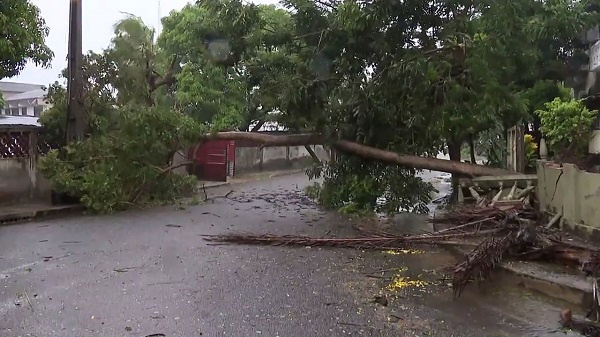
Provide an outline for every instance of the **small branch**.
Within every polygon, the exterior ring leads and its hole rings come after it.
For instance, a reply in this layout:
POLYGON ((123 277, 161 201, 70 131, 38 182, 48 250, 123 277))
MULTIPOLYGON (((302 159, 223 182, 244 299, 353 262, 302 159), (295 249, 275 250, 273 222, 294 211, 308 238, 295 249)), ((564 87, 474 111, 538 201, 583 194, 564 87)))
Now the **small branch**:
POLYGON ((455 231, 458 229, 460 229, 468 227, 475 225, 478 225, 486 221, 490 221, 495 219, 493 217, 489 217, 483 219, 467 223, 462 225, 456 226, 451 227, 446 229, 435 232, 435 234, 445 233, 446 232, 455 231))
POLYGON ((322 5, 322 6, 327 8, 331 10, 332 11, 337 11, 337 7, 334 6, 334 5, 324 2, 326 1, 319 0, 315 0, 315 3, 322 5))
POLYGON ((249 131, 251 132, 258 132, 263 125, 264 125, 266 121, 264 119, 260 119, 257 124, 249 131))
POLYGON ((367 325, 363 324, 352 323, 342 322, 337 322, 338 325, 357 326, 355 327, 367 327, 367 325))
POLYGON ((558 213, 553 216, 553 217, 545 227, 545 229, 549 229, 553 227, 558 221, 562 216, 562 211, 559 211, 558 213))
POLYGON ((537 186, 530 186, 525 189, 519 192, 516 197, 516 198, 514 199, 519 200, 524 197, 530 194, 536 187, 537 186))
POLYGON ((226 199, 234 192, 236 191, 232 190, 231 190, 224 195, 215 197, 209 198, 207 193, 205 184, 202 184, 202 191, 204 195, 204 200, 203 198, 202 202, 206 202, 210 200, 214 203, 215 200, 220 198, 224 198, 226 199))
POLYGON ((318 165, 322 165, 322 163, 320 159, 318 157, 314 151, 309 145, 304 145, 305 148, 312 158, 314 162, 318 164, 318 165))
POLYGON ((189 165, 195 163, 192 161, 186 161, 173 165, 169 166, 160 170, 159 174, 163 174, 171 171, 175 169, 180 167, 189 165))
POLYGON ((24 293, 26 297, 27 301, 32 312, 34 312, 35 311, 32 303, 29 296, 27 291, 25 289, 24 293))
POLYGON ((156 90, 160 87, 166 85, 171 85, 175 83, 176 79, 174 73, 176 64, 177 66, 178 59, 175 55, 172 60, 169 68, 166 74, 162 78, 156 75, 156 71, 155 73, 149 76, 149 88, 150 94, 156 90))
POLYGON ((211 200, 214 203, 215 200, 221 198, 223 198, 228 199, 230 195, 235 191, 233 190, 228 191, 225 195, 213 197, 212 198, 208 198, 206 194, 206 191, 204 191, 206 198, 205 196, 205 201, 211 200))

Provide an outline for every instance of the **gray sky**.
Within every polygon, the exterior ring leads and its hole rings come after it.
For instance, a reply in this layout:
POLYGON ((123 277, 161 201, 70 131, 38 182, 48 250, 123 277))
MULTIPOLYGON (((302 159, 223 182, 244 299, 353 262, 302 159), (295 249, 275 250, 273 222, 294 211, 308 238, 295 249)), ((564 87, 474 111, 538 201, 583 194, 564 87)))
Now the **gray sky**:
MULTIPOLYGON (((146 24, 156 28, 159 23, 159 17, 168 15, 169 11, 181 9, 190 0, 82 0, 83 6, 83 47, 84 53, 89 50, 100 51, 108 46, 112 35, 114 24, 124 17, 128 13, 141 17, 146 24)), ((19 76, 3 80, 8 81, 14 81, 47 85, 57 80, 60 73, 66 66, 68 31, 69 0, 30 0, 40 8, 42 15, 50 29, 50 33, 46 44, 54 51, 55 56, 50 69, 37 68, 34 64, 29 64, 19 76)), ((278 0, 252 0, 256 3, 276 3, 278 0)))

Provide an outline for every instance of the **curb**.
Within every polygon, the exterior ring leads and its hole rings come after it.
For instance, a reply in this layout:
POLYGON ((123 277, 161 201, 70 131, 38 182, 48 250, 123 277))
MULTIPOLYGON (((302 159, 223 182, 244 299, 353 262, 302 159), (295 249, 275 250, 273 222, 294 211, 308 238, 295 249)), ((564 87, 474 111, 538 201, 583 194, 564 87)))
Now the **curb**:
POLYGON ((275 172, 271 174, 266 174, 261 176, 257 176, 254 178, 250 177, 246 179, 241 178, 237 181, 229 182, 223 184, 226 185, 237 185, 254 182, 279 177, 291 175, 305 172, 306 168, 301 168, 303 169, 298 169, 286 171, 283 171, 275 172))
MULTIPOLYGON (((14 225, 42 219, 49 219, 57 217, 61 217, 79 213, 82 213, 86 209, 81 205, 67 205, 63 206, 59 206, 43 209, 35 209, 23 211, 15 211, 14 213, 0 214, 0 227, 14 225)), ((243 181, 233 182, 217 182, 204 187, 205 190, 230 185, 235 185, 257 181, 304 172, 305 169, 299 169, 287 171, 279 172, 243 181)))
MULTIPOLYGON (((549 266, 534 262, 512 261, 507 261, 496 266, 496 270, 492 276, 494 280, 507 284, 511 284, 535 292, 553 299, 558 300, 572 304, 581 308, 588 309, 593 300, 592 287, 592 283, 587 280, 585 276, 568 273, 563 267, 549 266)), ((456 256, 463 258, 467 252, 457 247, 446 247, 447 251, 456 256)))
POLYGON ((198 184, 199 187, 202 187, 202 185, 204 189, 208 189, 225 186, 231 185, 231 182, 219 182, 217 183, 211 184, 207 186, 206 184, 198 184))
POLYGON ((85 208, 81 205, 70 205, 66 206, 51 208, 34 210, 22 211, 18 211, 13 213, 1 214, 0 217, 0 226, 7 226, 42 219, 42 218, 47 219, 60 216, 64 216, 83 212, 85 208))
POLYGON ((583 275, 570 274, 563 271, 562 273, 538 263, 515 261, 510 261, 500 265, 501 271, 499 274, 500 278, 508 282, 516 282, 517 285, 549 297, 563 301, 584 308, 588 309, 593 300, 592 285, 583 275))
MULTIPOLYGON (((303 169, 299 169, 282 172, 275 173, 268 176, 266 179, 290 175, 301 173, 303 173, 307 170, 304 168, 303 169)), ((260 178, 259 180, 261 180, 260 178)))

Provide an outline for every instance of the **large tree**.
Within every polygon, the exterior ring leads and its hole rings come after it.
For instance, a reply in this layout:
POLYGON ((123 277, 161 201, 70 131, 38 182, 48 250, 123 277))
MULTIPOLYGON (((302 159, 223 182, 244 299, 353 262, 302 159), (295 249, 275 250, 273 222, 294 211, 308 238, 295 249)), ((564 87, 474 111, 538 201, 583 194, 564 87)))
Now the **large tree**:
MULTIPOLYGON (((132 105, 151 107, 149 118, 169 107, 174 113, 183 112, 213 131, 248 130, 250 125, 272 117, 293 132, 312 133, 275 139, 252 133, 223 133, 198 135, 198 139, 253 139, 268 145, 301 145, 321 143, 334 147, 341 152, 333 162, 316 167, 311 173, 325 177, 320 200, 331 207, 352 203, 361 208, 373 208, 379 197, 386 197, 382 209, 393 212, 430 197, 431 186, 414 175, 422 168, 469 175, 497 174, 506 170, 458 163, 460 144, 497 124, 502 129, 527 118, 528 104, 523 93, 548 76, 528 69, 545 63, 550 55, 573 54, 563 37, 583 29, 588 19, 579 3, 563 0, 544 1, 510 0, 472 2, 467 0, 383 2, 355 2, 288 0, 283 2, 284 8, 250 4, 237 0, 204 0, 172 13, 163 20, 164 30, 156 44, 153 31, 132 17, 117 25, 111 46, 102 55, 102 59, 115 75, 109 79, 109 87, 116 89, 113 95, 118 117, 132 113, 132 105), (430 158, 447 146, 453 162, 430 158), (560 20, 553 21, 548 13, 560 13, 560 20)), ((132 169, 149 164, 162 176, 164 171, 149 158, 147 138, 137 142, 142 153, 117 170, 132 169)), ((138 199, 139 184, 121 181, 120 186, 130 186, 120 206, 138 199)), ((98 164, 88 166, 90 175, 98 178, 117 168, 98 164)), ((122 138, 130 125, 118 119, 113 129, 122 138)), ((176 129, 154 130, 163 137, 176 129)), ((169 144, 169 152, 183 142, 169 144)), ((147 177, 126 176, 133 180, 147 177)), ((103 135, 116 135, 111 130, 103 135)), ((161 158, 171 153, 162 151, 161 158)), ((125 143, 113 142, 123 148, 125 143)))
MULTIPOLYGON (((245 114, 253 111, 257 101, 279 112, 277 119, 294 131, 318 132, 326 138, 354 141, 374 148, 415 155, 431 155, 446 147, 452 160, 459 161, 462 142, 476 138, 481 132, 497 126, 505 129, 528 118, 528 103, 523 92, 535 86, 537 81, 565 76, 560 66, 576 47, 570 42, 589 23, 592 16, 584 13, 584 2, 515 0, 487 1, 453 0, 432 2, 412 1, 395 2, 286 0, 282 2, 286 10, 248 4, 235 0, 207 0, 189 6, 165 19, 164 41, 172 44, 171 53, 187 55, 185 67, 193 68, 208 63, 240 76, 231 77, 246 83, 258 99, 246 101, 245 114), (225 47, 226 52, 214 52, 215 46, 225 47)), ((376 198, 383 195, 387 200, 385 208, 391 211, 429 197, 430 187, 415 176, 415 170, 409 167, 395 167, 351 156, 342 155, 318 173, 325 173, 325 202, 331 205, 353 202, 372 206, 376 198)))

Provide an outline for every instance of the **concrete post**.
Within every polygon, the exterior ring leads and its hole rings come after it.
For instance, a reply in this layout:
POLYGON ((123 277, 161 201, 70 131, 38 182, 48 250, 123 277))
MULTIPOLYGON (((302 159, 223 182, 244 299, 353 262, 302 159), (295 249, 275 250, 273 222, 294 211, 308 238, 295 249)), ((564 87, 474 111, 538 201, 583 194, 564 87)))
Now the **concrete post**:
POLYGON ((548 156, 548 151, 545 139, 543 136, 540 141, 540 146, 539 151, 540 155, 540 159, 545 160, 547 160, 548 156))
POLYGON ((37 168, 38 150, 37 152, 38 144, 38 135, 37 130, 33 130, 28 132, 29 147, 28 154, 29 165, 28 170, 28 174, 30 181, 29 197, 32 201, 34 197, 34 192, 37 186, 37 168))

